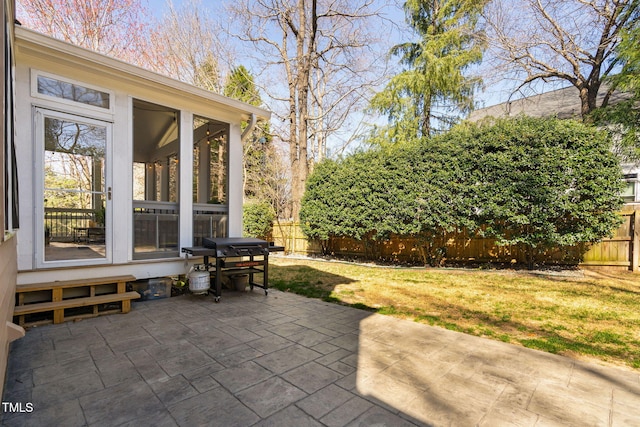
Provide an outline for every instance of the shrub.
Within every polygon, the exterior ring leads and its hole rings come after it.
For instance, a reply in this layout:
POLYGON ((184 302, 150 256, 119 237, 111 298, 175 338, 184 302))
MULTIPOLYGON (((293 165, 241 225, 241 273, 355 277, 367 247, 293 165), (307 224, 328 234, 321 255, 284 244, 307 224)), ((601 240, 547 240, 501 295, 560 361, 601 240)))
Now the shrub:
POLYGON ((273 209, 267 202, 250 202, 243 205, 243 237, 253 237, 268 240, 271 233, 275 216, 273 209))
POLYGON ((618 159, 611 150, 612 144, 607 134, 593 127, 574 120, 546 119, 519 117, 472 126, 472 137, 461 142, 472 160, 468 166, 473 172, 470 184, 474 186, 474 222, 485 225, 484 234, 497 239, 500 244, 523 244, 527 249, 530 268, 536 253, 547 249, 596 242, 609 235, 620 222, 618 212, 622 205, 621 193, 623 184, 621 168, 618 159))

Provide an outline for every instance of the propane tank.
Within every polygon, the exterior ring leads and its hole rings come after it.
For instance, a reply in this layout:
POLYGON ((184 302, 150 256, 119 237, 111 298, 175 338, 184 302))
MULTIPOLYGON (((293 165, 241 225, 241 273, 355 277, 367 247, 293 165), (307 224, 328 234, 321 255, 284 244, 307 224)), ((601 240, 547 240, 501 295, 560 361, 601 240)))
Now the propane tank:
POLYGON ((189 289, 191 293, 196 294, 207 294, 210 288, 210 276, 209 272, 204 265, 197 265, 191 268, 188 274, 189 282, 189 289))

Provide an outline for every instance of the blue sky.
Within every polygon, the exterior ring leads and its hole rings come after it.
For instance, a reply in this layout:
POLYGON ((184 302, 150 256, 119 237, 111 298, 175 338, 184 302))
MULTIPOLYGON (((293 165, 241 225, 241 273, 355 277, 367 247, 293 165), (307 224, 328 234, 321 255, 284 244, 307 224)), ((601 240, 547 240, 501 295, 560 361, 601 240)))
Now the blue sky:
MULTIPOLYGON (((503 85, 488 87, 484 92, 476 94, 476 99, 480 108, 500 103, 506 101, 510 93, 503 85)), ((147 5, 148 10, 153 13, 159 20, 168 8, 168 3, 172 2, 174 6, 178 8, 183 2, 183 0, 143 0, 147 5)), ((389 7, 389 17, 399 25, 404 25, 404 12, 401 10, 402 0, 396 0, 397 8, 389 7)), ((224 7, 225 1, 221 0, 208 1, 206 0, 200 0, 200 4, 206 9, 215 14, 215 9, 224 7)), ((241 62, 243 58, 238 58, 241 62)), ((398 42, 402 41, 399 37, 398 42)))
MULTIPOLYGON (((339 131, 334 132, 329 136, 328 143, 329 155, 334 155, 341 152, 345 146, 348 151, 357 147, 358 143, 354 144, 347 142, 362 131, 361 125, 365 123, 383 125, 387 123, 386 116, 370 116, 360 111, 352 111, 346 122, 342 124, 339 131)), ((403 0, 375 0, 387 3, 395 1, 397 7, 391 6, 387 8, 388 18, 401 28, 391 29, 392 25, 382 29, 385 34, 387 46, 380 50, 380 56, 386 56, 391 45, 406 41, 412 33, 400 31, 402 27, 406 28, 404 13, 402 9, 403 0)), ((241 64, 249 68, 252 73, 257 76, 256 81, 257 85, 266 85, 273 89, 279 87, 278 79, 271 79, 260 72, 258 64, 252 62, 249 52, 241 53, 247 45, 243 45, 235 49, 232 66, 241 64)), ((500 83, 475 95, 478 108, 494 105, 506 101, 511 93, 500 83)), ((216 10, 223 8, 229 0, 208 1, 202 0, 198 3, 211 14, 208 18, 214 21, 220 20, 225 13, 216 13, 216 10)), ((148 9, 157 19, 161 19, 163 15, 168 9, 168 0, 146 0, 148 9)), ((267 101, 267 107, 274 112, 278 111, 286 113, 286 107, 272 101, 267 101)), ((181 5, 189 0, 171 0, 175 8, 179 10, 181 5)), ((391 67, 399 67, 397 62, 393 57, 390 62, 391 67)), ((281 89, 286 93, 286 86, 281 89)), ((197 5, 199 0, 190 0, 196 2, 197 5)))

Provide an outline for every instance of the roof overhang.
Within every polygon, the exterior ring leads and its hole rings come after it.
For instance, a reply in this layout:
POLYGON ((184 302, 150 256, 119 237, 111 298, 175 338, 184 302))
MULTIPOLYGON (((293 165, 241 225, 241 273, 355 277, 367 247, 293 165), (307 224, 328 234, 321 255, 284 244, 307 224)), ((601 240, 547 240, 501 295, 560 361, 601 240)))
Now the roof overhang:
POLYGON ((99 74, 104 74, 110 78, 117 78, 119 82, 124 84, 128 83, 136 87, 147 86, 154 89, 188 97, 193 101, 203 102, 214 108, 220 109, 239 116, 244 120, 250 120, 253 115, 259 120, 269 120, 271 115, 268 110, 217 94, 125 62, 33 31, 16 25, 15 33, 16 37, 16 60, 19 61, 21 55, 28 55, 47 61, 60 63, 65 62, 76 67, 86 67, 99 74))

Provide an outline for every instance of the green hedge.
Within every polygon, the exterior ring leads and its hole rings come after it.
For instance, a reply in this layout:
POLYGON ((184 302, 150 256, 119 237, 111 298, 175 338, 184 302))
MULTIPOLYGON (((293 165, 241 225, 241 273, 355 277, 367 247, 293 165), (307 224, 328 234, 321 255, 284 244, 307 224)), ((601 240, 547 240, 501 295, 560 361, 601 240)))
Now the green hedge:
POLYGON ((425 263, 432 263, 438 250, 430 245, 435 236, 464 227, 474 233, 497 239, 500 244, 523 244, 530 249, 532 261, 536 252, 549 248, 598 241, 609 234, 620 222, 617 213, 621 206, 622 174, 618 160, 611 150, 611 141, 605 133, 577 121, 518 117, 457 126, 446 134, 398 146, 373 149, 351 155, 339 160, 327 160, 318 165, 309 179, 300 214, 302 229, 309 238, 325 240, 332 236, 346 236, 358 239, 383 239, 392 234, 417 237, 421 242, 425 263))

